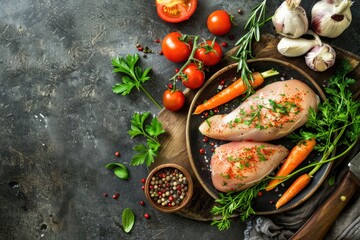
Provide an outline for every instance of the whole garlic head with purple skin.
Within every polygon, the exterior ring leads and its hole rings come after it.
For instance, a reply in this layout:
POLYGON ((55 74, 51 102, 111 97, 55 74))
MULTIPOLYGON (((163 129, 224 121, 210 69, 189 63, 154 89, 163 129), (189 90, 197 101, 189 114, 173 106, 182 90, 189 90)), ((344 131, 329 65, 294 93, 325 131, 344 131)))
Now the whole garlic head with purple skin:
POLYGON ((306 55, 305 57, 305 61, 308 67, 315 71, 322 72, 334 65, 336 57, 336 53, 335 51, 330 45, 326 44, 322 44, 321 46, 316 46, 309 51, 306 55))
POLYGON ((300 6, 301 0, 285 0, 277 9, 274 14, 272 18, 272 22, 276 32, 279 34, 289 38, 297 38, 301 36, 308 30, 309 24, 307 16, 305 10, 300 6))
POLYGON ((314 31, 319 35, 324 37, 335 38, 342 34, 349 26, 352 20, 352 14, 350 8, 353 3, 351 0, 321 0, 316 3, 313 7, 311 13, 311 25, 314 31))

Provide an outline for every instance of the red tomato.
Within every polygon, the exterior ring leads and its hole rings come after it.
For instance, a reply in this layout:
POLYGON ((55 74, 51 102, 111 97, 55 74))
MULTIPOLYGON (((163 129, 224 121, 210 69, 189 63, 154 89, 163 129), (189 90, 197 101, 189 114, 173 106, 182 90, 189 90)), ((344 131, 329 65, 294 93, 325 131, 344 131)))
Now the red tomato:
POLYGON ((180 110, 183 106, 185 102, 185 97, 183 93, 184 92, 178 91, 180 90, 173 91, 169 89, 168 89, 164 92, 163 97, 163 104, 165 108, 171 111, 176 111, 180 110))
POLYGON ((177 32, 172 32, 165 36, 165 37, 162 42, 162 51, 165 57, 169 60, 173 62, 182 62, 186 61, 189 57, 191 53, 191 44, 180 40, 179 38, 182 36, 181 33, 177 32))
POLYGON ((226 34, 231 30, 232 24, 230 16, 225 10, 216 10, 209 15, 207 21, 207 26, 209 30, 212 34, 220 36, 226 34))
POLYGON ((186 77, 182 79, 182 82, 184 86, 190 89, 196 89, 200 88, 203 84, 205 80, 205 75, 203 71, 198 68, 197 64, 193 63, 191 63, 187 65, 183 71, 184 74, 186 74, 186 77))
POLYGON ((194 57, 199 60, 202 61, 204 66, 213 66, 215 65, 221 60, 222 56, 222 50, 221 45, 214 41, 214 45, 212 40, 207 40, 206 43, 201 43, 199 48, 195 51, 194 57))
POLYGON ((176 23, 187 20, 192 16, 195 11, 197 7, 197 0, 185 0, 187 1, 181 0, 174 1, 164 0, 156 0, 157 12, 160 18, 165 21, 168 22, 172 23, 176 23))

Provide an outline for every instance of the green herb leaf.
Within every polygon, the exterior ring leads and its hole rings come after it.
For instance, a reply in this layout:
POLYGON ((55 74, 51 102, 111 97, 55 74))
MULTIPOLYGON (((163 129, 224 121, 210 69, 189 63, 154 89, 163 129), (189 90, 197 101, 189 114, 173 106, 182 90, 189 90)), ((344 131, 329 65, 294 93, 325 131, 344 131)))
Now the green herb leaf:
POLYGON ((244 28, 247 32, 237 41, 235 45, 239 47, 236 53, 232 58, 238 61, 238 66, 237 71, 240 72, 242 78, 244 83, 247 87, 247 96, 254 92, 252 85, 251 86, 250 81, 253 81, 251 73, 252 73, 248 66, 247 61, 249 58, 253 58, 252 53, 252 45, 253 39, 258 42, 260 39, 260 28, 267 22, 271 20, 271 17, 266 18, 266 0, 264 0, 253 9, 244 28))
POLYGON ((136 65, 139 59, 138 53, 133 55, 127 55, 126 58, 116 57, 112 59, 113 72, 125 75, 121 77, 122 83, 117 83, 112 87, 112 91, 117 94, 127 95, 131 92, 134 87, 138 90, 142 90, 156 106, 160 109, 162 109, 161 105, 160 105, 142 85, 150 79, 149 74, 152 68, 147 68, 143 71, 140 67, 136 65))
POLYGON ((122 222, 123 230, 127 233, 129 233, 132 229, 134 225, 135 221, 135 216, 133 212, 130 208, 125 208, 122 213, 122 222))
POLYGON ((334 174, 333 176, 332 176, 328 179, 328 183, 330 187, 331 186, 335 184, 335 183, 336 178, 334 174))
POLYGON ((131 165, 136 166, 140 165, 145 163, 148 168, 155 160, 158 154, 159 148, 160 150, 161 145, 158 139, 159 135, 165 132, 160 121, 155 117, 150 121, 150 125, 145 123, 147 121, 150 114, 148 111, 144 113, 135 113, 131 120, 131 130, 128 131, 128 133, 133 139, 133 137, 141 135, 146 138, 146 144, 138 144, 133 148, 137 153, 133 156, 131 161, 131 165))
POLYGON ((150 135, 154 137, 156 137, 165 132, 162 127, 162 123, 158 121, 158 119, 157 118, 153 118, 151 122, 151 124, 146 126, 146 132, 150 135))
POLYGON ((110 163, 106 165, 105 168, 113 170, 114 174, 119 178, 123 180, 125 180, 129 179, 129 173, 127 168, 124 164, 120 163, 110 163))
POLYGON ((114 174, 119 178, 123 180, 125 180, 129 179, 129 173, 127 168, 125 167, 126 168, 120 167, 118 167, 114 169, 114 174))

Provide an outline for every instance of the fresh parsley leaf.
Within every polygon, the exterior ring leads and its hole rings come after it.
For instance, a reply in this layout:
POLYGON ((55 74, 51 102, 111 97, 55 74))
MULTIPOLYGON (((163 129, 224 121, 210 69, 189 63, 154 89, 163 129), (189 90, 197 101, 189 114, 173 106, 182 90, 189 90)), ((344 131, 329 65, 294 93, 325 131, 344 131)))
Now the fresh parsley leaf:
POLYGON ((149 74, 152 68, 147 68, 143 71, 140 66, 136 66, 139 59, 138 53, 133 55, 127 55, 126 58, 120 57, 116 57, 112 59, 113 72, 123 74, 122 79, 121 77, 122 82, 116 84, 112 87, 112 91, 117 94, 127 95, 131 92, 134 87, 139 91, 143 91, 156 106, 160 109, 163 109, 160 105, 142 85, 150 79, 149 74))
POLYGON ((159 135, 165 132, 162 127, 162 123, 155 117, 153 117, 149 124, 145 124, 150 114, 151 113, 147 112, 143 113, 135 113, 132 118, 130 122, 131 122, 131 128, 127 133, 133 138, 140 135, 146 138, 146 144, 138 144, 133 148, 137 153, 133 156, 131 161, 131 165, 137 166, 142 164, 146 164, 146 166, 150 166, 155 160, 157 156, 160 149, 161 145, 158 139, 159 135))
POLYGON ((146 126, 146 132, 150 135, 156 137, 165 132, 162 128, 162 124, 159 122, 157 118, 153 118, 151 122, 151 124, 146 126))

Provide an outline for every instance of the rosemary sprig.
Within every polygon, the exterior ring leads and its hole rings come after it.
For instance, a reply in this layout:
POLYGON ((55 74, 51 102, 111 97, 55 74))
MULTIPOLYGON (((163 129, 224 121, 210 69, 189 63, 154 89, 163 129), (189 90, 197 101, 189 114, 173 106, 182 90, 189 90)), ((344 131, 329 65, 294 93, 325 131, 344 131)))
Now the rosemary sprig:
POLYGON ((254 92, 253 88, 249 81, 254 81, 251 74, 252 72, 249 68, 247 61, 250 58, 254 58, 252 54, 252 43, 254 38, 257 43, 260 39, 260 29, 265 23, 269 21, 273 17, 266 17, 266 0, 264 0, 253 9, 251 14, 244 28, 246 30, 248 30, 246 34, 239 39, 234 45, 239 47, 237 51, 233 58, 238 61, 238 66, 237 71, 241 73, 241 78, 243 79, 244 83, 247 87, 247 96, 254 92))

